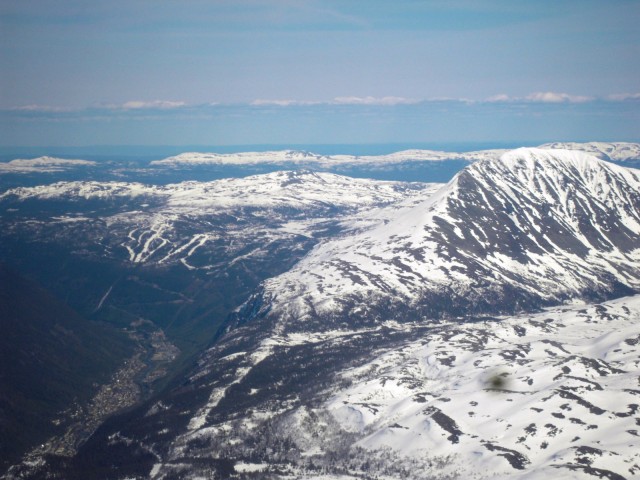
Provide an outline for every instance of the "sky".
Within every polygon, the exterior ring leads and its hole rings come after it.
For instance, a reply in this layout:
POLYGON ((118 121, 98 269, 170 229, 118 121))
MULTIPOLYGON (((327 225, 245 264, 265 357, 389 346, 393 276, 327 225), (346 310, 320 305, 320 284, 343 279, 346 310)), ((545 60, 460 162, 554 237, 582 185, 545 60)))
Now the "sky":
POLYGON ((0 5, 0 145, 175 145, 304 144, 418 142, 639 141, 640 129, 640 2, 632 0, 225 0, 1 0, 0 5))

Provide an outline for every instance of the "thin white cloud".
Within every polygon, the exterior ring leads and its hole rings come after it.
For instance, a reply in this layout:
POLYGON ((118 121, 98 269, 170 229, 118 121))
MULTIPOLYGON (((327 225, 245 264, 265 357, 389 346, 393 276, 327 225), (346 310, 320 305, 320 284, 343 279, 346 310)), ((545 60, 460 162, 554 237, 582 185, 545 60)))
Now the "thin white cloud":
POLYGON ((550 92, 536 92, 526 96, 525 100, 533 102, 544 103, 584 103, 593 100, 593 97, 572 95, 566 93, 550 92))
POLYGON ((249 104, 252 106, 280 106, 284 107, 288 106, 309 105, 317 105, 323 102, 311 101, 304 101, 285 99, 256 99, 249 104))
POLYGON ((173 109, 187 106, 186 102, 178 101, 157 100, 151 101, 144 101, 135 100, 131 101, 128 101, 122 104, 111 104, 107 106, 107 108, 117 110, 129 110, 152 109, 173 109))
POLYGON ((250 106, 280 106, 285 107, 289 106, 312 105, 364 105, 389 106, 407 104, 414 104, 422 102, 423 100, 394 96, 376 97, 368 96, 364 97, 352 96, 345 96, 341 97, 336 97, 332 100, 328 101, 310 101, 286 99, 257 99, 250 102, 250 106))
POLYGON ((454 102, 467 104, 486 103, 546 103, 550 104, 573 103, 585 103, 599 100, 610 101, 640 100, 640 93, 632 93, 614 94, 603 96, 591 96, 577 95, 561 92, 545 91, 547 92, 534 92, 524 96, 515 96, 504 93, 493 95, 482 100, 476 100, 465 97, 445 97, 411 98, 396 96, 375 97, 371 96, 344 96, 336 97, 330 101, 308 101, 281 99, 270 100, 262 99, 255 100, 249 104, 255 106, 266 106, 270 105, 279 106, 310 105, 362 105, 379 106, 410 105, 433 102, 454 102))
POLYGON ((514 97, 512 97, 506 94, 496 94, 485 99, 486 102, 494 103, 503 102, 509 102, 514 101, 514 97))
POLYGON ((463 97, 451 97, 442 96, 438 97, 431 97, 421 101, 417 100, 411 103, 435 102, 449 102, 458 103, 471 104, 478 103, 474 100, 469 98, 463 97))
POLYGON ((546 91, 548 92, 535 92, 525 96, 525 97, 512 96, 504 93, 494 95, 487 98, 483 101, 490 103, 519 103, 523 102, 540 103, 583 103, 592 101, 596 99, 595 97, 575 95, 559 92, 546 91))
POLYGON ((330 103, 341 105, 381 105, 386 106, 401 105, 414 104, 422 102, 422 100, 412 99, 394 96, 377 97, 367 96, 365 97, 349 96, 337 97, 330 103))
POLYGON ((14 107, 10 109, 14 111, 29 112, 52 112, 56 113, 65 112, 70 112, 76 110, 76 109, 69 107, 65 107, 53 106, 34 104, 29 104, 31 105, 26 105, 14 107))
POLYGON ((160 116, 189 114, 193 119, 195 115, 204 115, 206 119, 212 113, 212 109, 227 108, 267 107, 282 108, 305 106, 317 108, 336 106, 359 106, 382 107, 400 105, 426 105, 440 103, 467 105, 497 104, 528 105, 536 104, 565 105, 595 102, 611 102, 615 103, 640 101, 640 93, 622 93, 594 96, 583 96, 560 92, 547 91, 533 93, 523 96, 500 93, 481 99, 471 99, 463 97, 434 97, 412 98, 397 96, 376 97, 372 96, 342 96, 320 101, 281 98, 269 99, 260 98, 244 103, 213 102, 197 104, 171 100, 133 100, 122 103, 106 103, 83 107, 57 106, 30 104, 0 108, 4 115, 13 115, 23 117, 40 117, 52 120, 62 120, 78 118, 87 119, 96 119, 109 118, 115 115, 131 116, 141 120, 145 114, 153 118, 160 116))
POLYGON ((606 99, 612 101, 617 101, 636 100, 640 99, 640 93, 623 93, 621 94, 612 94, 607 96, 606 99))

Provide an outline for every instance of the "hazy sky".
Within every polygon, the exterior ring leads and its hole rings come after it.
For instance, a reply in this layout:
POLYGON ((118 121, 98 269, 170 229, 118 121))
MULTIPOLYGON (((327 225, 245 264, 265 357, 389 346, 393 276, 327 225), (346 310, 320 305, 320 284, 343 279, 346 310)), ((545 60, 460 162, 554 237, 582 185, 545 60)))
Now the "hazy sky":
POLYGON ((103 0, 4 0, 0 1, 0 145, 331 143, 551 140, 640 140, 640 2, 633 0, 496 0, 442 1, 382 0, 103 0))

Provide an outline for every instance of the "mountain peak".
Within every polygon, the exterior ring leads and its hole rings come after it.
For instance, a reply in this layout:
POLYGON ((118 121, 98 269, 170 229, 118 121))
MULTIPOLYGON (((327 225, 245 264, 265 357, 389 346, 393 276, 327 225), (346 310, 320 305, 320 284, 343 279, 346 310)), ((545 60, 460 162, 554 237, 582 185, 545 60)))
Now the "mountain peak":
POLYGON ((583 151, 601 159, 622 162, 628 162, 640 159, 640 144, 627 142, 589 142, 585 143, 571 142, 554 142, 541 145, 539 148, 544 149, 557 149, 576 150, 583 151))
POLYGON ((498 159, 490 159, 478 162, 459 173, 461 177, 469 175, 486 184, 489 189, 491 183, 496 188, 527 199, 538 204, 548 204, 549 208, 560 206, 573 211, 576 191, 583 189, 586 201, 601 201, 609 208, 614 208, 618 205, 633 203, 634 189, 629 189, 629 185, 639 185, 640 175, 634 170, 618 166, 601 160, 586 152, 560 149, 521 148, 506 153, 498 159))
MULTIPOLYGON (((589 153, 583 151, 562 149, 520 148, 507 152, 498 159, 486 161, 497 161, 512 170, 517 170, 525 172, 536 173, 541 168, 549 168, 557 170, 575 169, 577 172, 584 173, 589 170, 599 170, 612 167, 612 164, 606 163, 589 153)), ((613 169, 619 172, 624 170, 613 166, 613 169)))
POLYGON ((376 318, 372 311, 383 307, 386 317, 405 314, 392 308, 395 303, 412 305, 410 316, 415 319, 438 317, 443 314, 506 313, 553 304, 571 298, 608 298, 640 289, 640 178, 631 170, 605 163, 585 153, 559 150, 519 149, 502 156, 500 160, 484 160, 468 166, 439 191, 419 205, 399 212, 395 219, 377 228, 320 245, 289 272, 266 282, 265 295, 276 300, 270 309, 292 319, 376 318))

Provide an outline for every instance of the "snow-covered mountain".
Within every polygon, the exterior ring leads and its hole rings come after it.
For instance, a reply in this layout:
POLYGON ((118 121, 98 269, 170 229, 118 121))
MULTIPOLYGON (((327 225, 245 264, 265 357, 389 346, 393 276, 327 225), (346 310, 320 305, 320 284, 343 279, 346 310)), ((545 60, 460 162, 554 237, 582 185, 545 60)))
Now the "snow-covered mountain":
POLYGON ((192 479, 222 471, 256 474, 246 478, 387 478, 391 479, 508 478, 632 478, 640 473, 640 455, 637 448, 639 399, 637 346, 640 339, 640 296, 633 296, 606 303, 548 309, 538 314, 431 325, 387 322, 372 329, 345 329, 306 334, 273 333, 259 342, 251 341, 256 327, 242 326, 206 353, 197 372, 189 378, 187 386, 146 409, 141 424, 110 434, 110 448, 142 452, 154 462, 147 477, 156 480, 176 477, 192 479), (184 409, 187 396, 200 397, 208 391, 206 404, 187 415, 184 409), (176 431, 171 429, 181 414, 187 417, 176 431), (216 461, 220 458, 234 459, 225 466, 216 461))
MULTIPOLYGON (((246 246, 255 242, 252 255, 263 255, 266 247, 277 241, 298 236, 311 238, 323 231, 338 226, 345 215, 354 216, 358 210, 362 212, 340 228, 359 228, 382 220, 375 215, 371 216, 365 211, 398 202, 411 203, 435 190, 436 185, 398 182, 382 182, 351 178, 327 173, 281 171, 269 174, 204 182, 187 182, 162 186, 123 182, 60 182, 49 185, 13 188, 0 195, 0 201, 10 210, 3 222, 4 231, 49 241, 55 238, 103 256, 124 257, 134 263, 164 264, 181 262, 188 268, 210 268, 221 261, 214 252, 223 249, 226 259, 232 250, 247 255, 246 246), (51 205, 56 207, 50 214, 41 213, 51 205)), ((394 215, 391 209, 386 216, 394 215)))
POLYGON ((386 224, 353 236, 348 236, 322 244, 287 273, 266 282, 258 302, 269 307, 270 314, 288 318, 290 324, 304 328, 305 323, 316 318, 332 322, 361 320, 367 322, 383 314, 405 310, 409 318, 489 312, 516 311, 573 298, 604 298, 640 290, 640 176, 636 171, 609 164, 581 152, 557 150, 519 149, 503 155, 499 160, 480 161, 466 168, 448 184, 420 205, 410 208, 386 224))
POLYGON ((191 165, 225 165, 234 164, 238 165, 275 164, 296 164, 328 168, 347 165, 354 166, 370 166, 408 162, 438 161, 455 160, 473 161, 497 157, 507 150, 487 150, 458 153, 452 152, 412 149, 389 154, 372 156, 347 155, 343 154, 335 155, 321 155, 305 151, 290 150, 257 152, 245 152, 225 154, 189 152, 161 160, 151 161, 151 165, 166 165, 170 166, 191 165))
POLYGON ((78 167, 95 166, 96 162, 87 160, 69 159, 64 159, 46 156, 30 159, 15 159, 8 162, 0 162, 0 174, 5 173, 39 173, 58 172, 78 167))
POLYGON ((639 302, 637 296, 602 304, 558 307, 534 314, 496 318, 490 314, 587 297, 612 296, 639 288, 640 208, 640 177, 633 171, 610 165, 584 153, 557 150, 523 149, 469 167, 429 199, 377 227, 320 244, 290 271, 264 283, 261 291, 238 312, 225 337, 208 350, 190 376, 187 385, 145 410, 144 421, 110 434, 112 451, 127 445, 153 458, 148 478, 196 477, 225 469, 261 478, 274 475, 312 478, 329 474, 352 478, 386 474, 389 478, 542 478, 546 476, 623 478, 640 473, 637 449, 639 302), (199 398, 185 413, 186 398, 199 398))
MULTIPOLYGON (((7 213, 2 219, 3 235, 66 242, 83 255, 90 244, 136 269, 126 273, 125 295, 152 284, 154 302, 169 296, 177 311, 168 316, 166 327, 202 292, 229 284, 247 297, 247 280, 232 282, 240 270, 258 284, 256 271, 285 272, 261 282, 254 294, 228 317, 213 341, 178 381, 160 395, 106 423, 72 458, 30 457, 7 478, 81 478, 85 472, 106 478, 192 479, 201 478, 425 478, 624 478, 640 475, 638 452, 640 301, 638 295, 595 303, 640 291, 640 173, 602 161, 586 153, 559 149, 520 149, 472 163, 445 186, 376 182, 308 172, 281 172, 244 179, 169 185, 67 183, 11 190, 0 198, 7 213), (168 267, 197 279, 174 293, 159 278, 168 267), (260 271, 260 260, 272 263, 260 271)), ((187 316, 208 319, 209 304, 187 316)))
POLYGON ((380 182, 351 178, 333 174, 300 170, 296 171, 283 171, 240 178, 230 178, 207 182, 190 181, 162 186, 157 185, 125 182, 102 182, 90 181, 58 182, 53 184, 11 189, 0 195, 0 200, 12 198, 19 200, 35 199, 46 200, 58 199, 77 200, 106 200, 118 197, 156 197, 164 199, 164 205, 169 208, 181 208, 204 212, 210 209, 230 209, 245 206, 261 206, 267 208, 296 208, 303 209, 313 205, 322 204, 338 207, 355 205, 380 204, 398 199, 399 194, 425 188, 424 184, 412 184, 396 182, 380 182))
MULTIPOLYGON (((438 162, 450 160, 460 160, 470 162, 498 158, 509 150, 501 149, 494 149, 464 152, 452 152, 433 150, 410 149, 382 155, 348 155, 344 154, 322 155, 306 151, 288 150, 257 152, 244 152, 224 154, 215 153, 187 152, 161 160, 152 161, 151 165, 159 166, 232 165, 284 164, 324 168, 347 166, 373 167, 383 165, 391 165, 409 162, 438 162)), ((541 145, 541 149, 559 149, 583 151, 605 160, 624 162, 632 160, 640 160, 640 144, 625 142, 589 142, 585 143, 571 142, 555 142, 541 145)))
POLYGON ((632 160, 640 160, 640 144, 636 143, 622 142, 589 142, 585 143, 571 142, 554 142, 541 145, 539 148, 552 149, 562 149, 583 151, 604 160, 608 160, 620 162, 628 162, 632 160))

